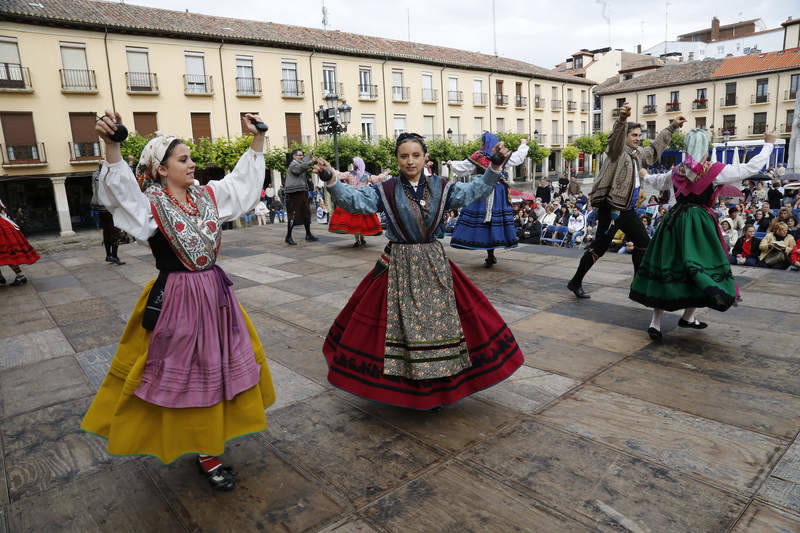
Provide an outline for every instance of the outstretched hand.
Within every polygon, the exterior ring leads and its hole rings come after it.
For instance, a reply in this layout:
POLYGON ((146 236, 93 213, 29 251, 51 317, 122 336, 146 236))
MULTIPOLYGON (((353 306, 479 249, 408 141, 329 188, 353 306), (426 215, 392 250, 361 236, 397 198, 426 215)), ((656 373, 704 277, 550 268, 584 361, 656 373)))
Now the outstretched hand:
POLYGON ((98 119, 95 126, 95 130, 107 145, 114 144, 120 144, 110 138, 116 132, 117 128, 116 123, 122 123, 120 113, 106 110, 104 115, 98 119))
POLYGON ((326 182, 330 181, 333 177, 333 170, 331 164, 321 157, 315 157, 315 163, 313 168, 313 172, 317 174, 322 181, 326 182))
POLYGON ((620 119, 625 120, 629 117, 631 116, 631 105, 627 102, 626 101, 620 109, 620 119))
POLYGON ((680 116, 672 120, 672 124, 674 127, 674 129, 678 129, 682 127, 682 125, 686 122, 686 118, 682 115, 680 115, 680 116))

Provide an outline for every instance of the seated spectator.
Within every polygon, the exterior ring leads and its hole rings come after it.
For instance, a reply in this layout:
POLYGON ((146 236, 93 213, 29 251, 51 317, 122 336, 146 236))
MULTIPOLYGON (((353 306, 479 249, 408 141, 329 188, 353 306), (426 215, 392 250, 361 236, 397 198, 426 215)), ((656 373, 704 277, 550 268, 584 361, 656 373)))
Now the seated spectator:
POLYGON ((584 211, 589 201, 587 195, 586 195, 581 192, 575 199, 577 207, 582 211, 584 211))
POLYGON ((283 223, 285 220, 285 211, 282 204, 280 200, 276 197, 273 201, 270 210, 270 223, 274 223, 274 219, 277 217, 280 223, 283 223))
POLYGON ((535 194, 538 200, 546 204, 550 202, 552 198, 552 190, 550 185, 543 177, 536 189, 535 194))
POLYGON ((791 254, 796 245, 794 238, 788 235, 788 228, 785 223, 777 222, 773 232, 768 232, 766 236, 761 242, 759 248, 761 252, 759 259, 759 265, 769 268, 781 268, 786 269, 791 263, 791 254))
POLYGON ((798 227, 798 223, 796 217, 792 215, 786 221, 788 229, 788 234, 792 236, 796 241, 800 240, 800 227, 798 227))
POLYGON ((654 225, 656 228, 666 214, 668 210, 666 206, 663 205, 659 206, 659 207, 654 219, 654 225))
POLYGON ((646 207, 645 212, 653 217, 657 213, 659 205, 658 204, 658 199, 655 195, 651 195, 647 203, 646 207))
POLYGON ((586 210, 584 214, 585 219, 586 223, 586 227, 585 232, 582 243, 586 245, 588 243, 592 241, 596 230, 597 224, 597 210, 595 210, 591 204, 587 204, 586 210))
POLYGON ((552 225, 556 225, 556 214, 555 214, 552 206, 548 205, 546 209, 546 213, 542 219, 542 226, 546 228, 548 226, 552 225))
POLYGON ((729 257, 729 262, 734 265, 756 266, 760 255, 760 239, 755 237, 755 228, 751 224, 745 227, 743 234, 735 243, 729 257))
POLYGON ((258 221, 258 226, 266 225, 267 221, 266 223, 268 213, 268 209, 264 201, 259 201, 256 205, 254 211, 258 221))
POLYGON ((562 226, 568 226, 570 215, 570 211, 567 205, 562 205, 558 214, 557 215, 557 220, 556 224, 562 226))
POLYGON ((570 248, 574 247, 576 240, 584 235, 586 224, 585 218, 578 207, 574 207, 571 215, 568 220, 568 229, 570 236, 567 246, 570 248))
POLYGON ((654 237, 655 229, 652 223, 652 217, 646 213, 641 216, 641 220, 650 238, 654 237))
POLYGON ((450 210, 449 217, 446 223, 445 228, 445 233, 452 233, 454 230, 457 223, 459 214, 457 210, 450 210))
POLYGON ((728 216, 731 220, 731 225, 732 229, 736 230, 737 234, 741 234, 743 232, 745 225, 745 219, 742 215, 743 207, 741 208, 737 205, 738 206, 733 206, 728 209, 728 216))
POLYGON ((520 229, 518 233, 518 236, 521 242, 528 244, 539 244, 542 232, 542 224, 537 220, 533 214, 530 214, 526 222, 520 229))
POLYGON ((544 216, 546 214, 546 210, 544 209, 542 200, 537 198, 533 212, 535 215, 537 220, 541 220, 544 216))
POLYGON ((323 202, 322 201, 318 201, 316 210, 316 214, 317 222, 321 224, 327 224, 329 221, 328 212, 323 202))
POLYGON ((724 240, 726 245, 726 254, 728 253, 738 240, 739 236, 737 231, 732 227, 732 223, 731 219, 726 217, 720 223, 724 240))

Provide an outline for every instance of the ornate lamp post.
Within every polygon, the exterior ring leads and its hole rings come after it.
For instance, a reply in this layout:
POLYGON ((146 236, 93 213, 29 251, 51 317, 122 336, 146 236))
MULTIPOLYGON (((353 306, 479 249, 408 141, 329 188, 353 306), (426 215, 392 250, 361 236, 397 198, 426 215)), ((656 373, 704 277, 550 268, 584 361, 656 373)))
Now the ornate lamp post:
POLYGON ((325 100, 328 105, 327 109, 320 105, 316 113, 320 128, 318 132, 321 135, 332 135, 334 140, 334 146, 335 164, 337 171, 339 167, 338 135, 346 131, 351 119, 351 115, 352 107, 343 100, 341 104, 337 108, 338 100, 338 96, 333 93, 326 95, 325 100))
POLYGON ((723 163, 727 164, 727 146, 730 139, 730 134, 728 130, 724 128, 723 132, 724 150, 723 163))

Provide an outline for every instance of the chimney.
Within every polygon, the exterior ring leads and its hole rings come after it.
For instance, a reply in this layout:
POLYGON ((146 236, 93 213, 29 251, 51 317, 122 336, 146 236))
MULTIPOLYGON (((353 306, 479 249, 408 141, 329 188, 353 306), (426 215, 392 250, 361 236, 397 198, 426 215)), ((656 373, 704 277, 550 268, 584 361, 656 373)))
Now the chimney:
POLYGON ((642 46, 641 44, 637 44, 636 51, 637 54, 641 54, 642 50, 642 46))
POLYGON ((711 41, 715 41, 719 40, 720 35, 720 20, 716 17, 712 17, 711 36, 711 41))

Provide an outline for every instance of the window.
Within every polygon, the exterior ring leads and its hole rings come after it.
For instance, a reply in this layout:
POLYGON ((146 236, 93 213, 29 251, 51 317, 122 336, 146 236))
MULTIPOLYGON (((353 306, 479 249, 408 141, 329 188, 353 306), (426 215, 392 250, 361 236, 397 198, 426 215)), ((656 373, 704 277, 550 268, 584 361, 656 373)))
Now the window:
POLYGON ((723 57, 725 53, 725 49, 724 45, 719 45, 717 48, 717 56, 722 57, 723 57))
POLYGON ((559 121, 554 119, 551 123, 552 137, 552 144, 561 144, 561 137, 559 125, 559 121))
POLYGON ((586 121, 581 121, 581 135, 586 135, 587 131, 586 132, 587 125, 586 121))
POLYGON ((32 116, 30 112, 22 113, 4 112, 0 114, 0 124, 2 124, 3 134, 5 141, 5 159, 11 164, 19 164, 29 162, 40 161, 39 147, 36 140, 32 116))
POLYGON ((766 103, 768 100, 768 78, 757 79, 757 85, 756 90, 755 103, 766 103))
POLYGON ((534 94, 537 98, 541 96, 541 85, 537 84, 535 84, 534 87, 534 94))
POLYGON ((433 75, 430 73, 422 73, 422 81, 423 101, 431 102, 437 100, 434 98, 433 81, 433 75))
POLYGON ((0 88, 25 88, 25 81, 19 55, 17 43, 10 41, 0 41, 0 88))
POLYGON ((454 76, 448 76, 448 103, 461 103, 460 94, 458 90, 458 77, 454 76))
POLYGON ((148 136, 154 133, 158 130, 157 121, 157 114, 154 112, 133 112, 134 122, 134 130, 141 136, 148 136))
POLYGON ((454 141, 458 141, 460 134, 460 118, 456 116, 454 117, 451 116, 449 120, 449 130, 453 131, 451 137, 454 141))
POLYGON ((500 133, 505 131, 505 125, 504 118, 502 117, 497 117, 496 120, 496 129, 497 133, 500 133))
POLYGON ((360 122, 361 122, 361 134, 363 138, 371 141, 376 139, 375 114, 362 114, 360 122))
POLYGON ((260 92, 254 76, 253 59, 249 56, 236 56, 236 73, 237 91, 241 94, 254 95, 260 92))
POLYGON ((394 129, 394 135, 397 136, 407 131, 407 126, 406 115, 394 115, 393 119, 394 129))
POLYGON ((571 120, 569 120, 567 124, 567 133, 570 137, 571 136, 574 134, 574 122, 571 120))
POLYGON ((191 113, 191 119, 192 135, 196 144, 200 139, 205 138, 210 140, 212 139, 211 130, 211 124, 210 113, 191 113))
POLYGON ((706 128, 706 117, 696 117, 695 120, 695 128, 706 128))
POLYGON ((101 156, 99 139, 95 129, 96 117, 94 113, 69 113, 70 124, 73 141, 71 147, 71 160, 99 159, 101 156))
POLYGON ((592 132, 596 132, 601 130, 601 115, 599 114, 594 114, 592 118, 592 132))
POLYGON ((558 88, 556 87, 552 87, 551 90, 551 99, 554 100, 558 100, 558 88))
POLYGON ((646 96, 646 101, 648 106, 655 106, 656 104, 655 98, 655 94, 651 94, 646 96))
POLYGON ((484 96, 483 90, 482 79, 473 79, 473 101, 474 105, 486 105, 486 99, 484 96))
POLYGON ((654 121, 647 121, 646 124, 646 130, 647 138, 651 139, 655 139, 656 133, 656 122, 654 121))
POLYGON ((370 68, 361 67, 359 70, 359 96, 362 98, 374 98, 377 96, 372 86, 372 74, 370 68))
POLYGON ((735 81, 730 83, 726 83, 725 87, 724 106, 732 106, 736 105, 736 85, 735 81))
POLYGON ((423 127, 424 137, 427 139, 432 139, 434 136, 434 116, 426 115, 423 118, 423 127))
POLYGON ((150 73, 148 51, 146 48, 140 48, 128 47, 126 50, 128 69, 127 75, 128 91, 153 91, 153 86, 150 73))
POLYGON ((408 99, 404 96, 403 75, 403 70, 392 70, 392 96, 393 100, 397 100, 402 101, 408 99))
POLYGON ((188 93, 210 93, 210 89, 205 70, 204 57, 203 53, 185 52, 186 85, 185 88, 188 93))
POLYGON ((518 118, 516 121, 516 131, 518 134, 522 134, 526 133, 525 124, 525 123, 524 119, 518 118))
POLYGON ((794 111, 793 109, 789 109, 786 113, 786 121, 784 125, 784 132, 789 133, 791 133, 792 129, 792 124, 794 120, 794 111))
POLYGON ((643 114, 652 114, 656 112, 656 105, 655 94, 651 94, 646 96, 646 103, 643 109, 643 114))
POLYGON ((753 121, 752 134, 764 134, 766 130, 767 122, 767 112, 760 112, 758 113, 754 113, 753 117, 753 121))
POLYGON ((633 74, 629 73, 627 73, 623 75, 623 80, 629 80, 633 79, 633 74))
POLYGON ((722 134, 724 135, 726 131, 731 136, 735 135, 736 131, 735 124, 736 115, 730 114, 732 115, 723 115, 723 123, 722 134))
POLYGON ((335 64, 323 64, 323 98, 329 95, 338 95, 338 91, 336 81, 336 68, 335 64))
POLYGON ((94 72, 89 72, 85 48, 85 45, 81 43, 60 43, 62 63, 62 87, 66 89, 96 89, 96 84, 94 77, 94 72))
POLYGON ((585 90, 581 90, 581 102, 587 102, 587 94, 585 90))
POLYGON ((622 108, 624 105, 626 101, 626 99, 624 98, 617 98, 616 101, 616 107, 618 108, 622 108))
POLYGON ((542 120, 540 119, 535 119, 534 129, 534 133, 542 134, 543 132, 542 120))
POLYGON ((496 95, 500 95, 504 94, 503 86, 504 84, 504 80, 496 80, 496 95))
POLYGON ((289 60, 282 60, 281 65, 281 73, 282 95, 295 97, 300 96, 303 94, 298 80, 297 65, 295 61, 289 60))
POLYGON ((670 102, 674 104, 679 102, 679 91, 671 91, 670 94, 670 102))
POLYGON ((797 95, 798 87, 800 83, 800 74, 792 74, 790 80, 790 84, 789 95, 788 99, 795 99, 797 95))
POLYGON ((583 68, 583 56, 579 56, 574 58, 574 68, 577 69, 583 68))
POLYGON ((481 136, 484 131, 484 121, 483 117, 474 117, 473 132, 475 136, 481 136))

